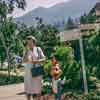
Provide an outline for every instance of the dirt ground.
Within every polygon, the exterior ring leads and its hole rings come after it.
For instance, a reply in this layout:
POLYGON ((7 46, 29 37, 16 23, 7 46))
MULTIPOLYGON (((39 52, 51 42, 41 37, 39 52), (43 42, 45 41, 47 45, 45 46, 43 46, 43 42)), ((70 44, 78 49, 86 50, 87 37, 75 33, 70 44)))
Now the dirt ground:
MULTIPOLYGON (((0 100, 26 100, 24 90, 23 92, 24 88, 24 84, 22 83, 20 84, 8 85, 4 86, 0 86, 0 100)), ((46 94, 48 95, 43 95, 41 96, 41 100, 55 100, 55 96, 50 94, 46 94)), ((66 94, 62 95, 62 99, 60 100, 79 100, 77 99, 72 98, 70 93, 64 93, 66 94)), ((34 98, 34 100, 39 100, 36 98, 34 98)))

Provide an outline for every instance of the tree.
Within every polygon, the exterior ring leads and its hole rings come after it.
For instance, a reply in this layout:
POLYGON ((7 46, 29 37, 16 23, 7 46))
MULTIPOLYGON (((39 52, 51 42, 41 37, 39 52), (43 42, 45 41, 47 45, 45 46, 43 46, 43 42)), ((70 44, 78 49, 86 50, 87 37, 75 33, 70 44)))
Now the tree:
POLYGON ((16 31, 16 27, 17 27, 15 23, 14 24, 11 18, 10 18, 5 21, 4 22, 1 27, 0 30, 1 30, 0 37, 1 38, 0 42, 2 43, 1 46, 3 47, 6 54, 7 59, 8 63, 8 74, 10 77, 10 65, 11 59, 10 61, 11 56, 10 58, 11 54, 10 56, 12 48, 16 45, 16 40, 17 36, 16 31))
POLYGON ((40 47, 41 45, 43 47, 46 54, 46 56, 50 57, 51 53, 54 51, 54 47, 58 44, 59 40, 58 36, 57 38, 58 30, 56 28, 50 25, 45 25, 42 27, 41 28, 39 32, 42 34, 38 35, 41 37, 37 37, 38 41, 40 41, 39 45, 40 43, 40 47))
POLYGON ((0 65, 2 69, 3 67, 3 63, 6 58, 6 55, 5 50, 3 46, 2 47, 0 43, 1 48, 0 46, 0 61, 1 65, 0 65))
POLYGON ((88 23, 95 23, 96 21, 96 16, 95 16, 91 14, 90 13, 87 17, 88 21, 88 23))
POLYGON ((95 23, 96 21, 96 15, 94 15, 94 12, 96 11, 90 11, 90 13, 86 15, 87 14, 82 15, 80 18, 80 23, 82 24, 95 23))
POLYGON ((87 20, 87 15, 85 14, 81 16, 80 19, 80 23, 83 24, 87 24, 88 23, 87 20))
POLYGON ((89 67, 90 65, 90 70, 92 71, 94 67, 99 67, 100 65, 100 60, 99 62, 100 58, 100 31, 98 32, 93 31, 95 34, 94 35, 90 37, 85 39, 84 42, 85 50, 84 48, 85 51, 85 55, 86 63, 89 67))
POLYGON ((26 2, 24 1, 26 0, 0 0, 0 21, 4 21, 4 19, 6 19, 8 14, 12 13, 16 5, 17 8, 25 9, 26 2))
POLYGON ((8 65, 8 74, 10 77, 10 61, 11 63, 10 59, 11 53, 11 48, 15 45, 16 41, 15 43, 16 37, 17 35, 15 31, 16 31, 16 24, 14 23, 13 22, 12 18, 8 18, 7 15, 13 11, 15 6, 18 6, 16 7, 24 9, 25 7, 25 1, 23 0, 1 0, 0 3, 0 35, 1 41, 0 39, 1 44, 0 44, 2 48, 3 46, 5 53, 7 57, 8 65))
POLYGON ((74 22, 72 18, 70 16, 67 21, 67 23, 65 27, 65 29, 70 30, 68 29, 73 29, 77 27, 74 22))

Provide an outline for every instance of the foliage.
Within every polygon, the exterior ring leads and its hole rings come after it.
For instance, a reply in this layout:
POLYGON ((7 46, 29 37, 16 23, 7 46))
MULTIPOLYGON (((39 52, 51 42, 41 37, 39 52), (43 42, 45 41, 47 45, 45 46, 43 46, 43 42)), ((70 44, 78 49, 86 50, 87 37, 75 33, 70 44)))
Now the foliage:
POLYGON ((47 86, 43 86, 42 94, 43 92, 43 94, 47 94, 51 93, 52 87, 48 85, 47 86))
POLYGON ((87 95, 82 97, 82 100, 99 100, 100 99, 100 95, 98 91, 92 91, 87 95))
POLYGON ((48 25, 44 25, 43 28, 42 26, 40 30, 41 34, 41 38, 38 38, 39 41, 40 39, 42 44, 40 45, 45 48, 44 49, 46 56, 50 57, 51 54, 54 50, 55 46, 58 44, 59 38, 57 37, 58 31, 54 26, 48 25))
POLYGON ((12 18, 9 18, 7 17, 9 13, 12 13, 15 7, 16 5, 16 7, 24 9, 25 5, 25 1, 23 0, 1 0, 0 3, 0 35, 1 41, 0 39, 1 44, 0 42, 0 47, 4 49, 3 53, 2 51, 1 57, 2 64, 4 60, 6 55, 7 56, 8 68, 8 74, 10 77, 10 67, 11 59, 10 60, 11 56, 10 58, 11 54, 11 49, 14 45, 15 47, 16 41, 15 43, 16 39, 16 31, 15 33, 16 29, 16 25, 17 24, 13 23, 12 18), (6 54, 4 55, 4 52, 5 50, 5 53, 6 54), (14 43, 11 43, 12 42, 14 43))
POLYGON ((1 60, 2 61, 4 61, 6 58, 8 62, 8 73, 10 77, 10 67, 9 67, 12 61, 12 56, 14 52, 16 54, 20 51, 18 50, 15 51, 15 49, 14 51, 15 47, 21 46, 20 45, 20 44, 17 46, 18 42, 17 40, 18 40, 17 34, 18 35, 16 32, 17 26, 13 21, 12 18, 7 18, 3 23, 1 27, 0 26, 0 31, 1 31, 0 35, 1 41, 0 39, 1 44, 0 44, 2 52, 1 53, 1 57, 2 55, 1 60))
POLYGON ((12 13, 16 5, 17 9, 18 8, 26 9, 25 8, 26 3, 25 0, 0 0, 0 19, 2 20, 7 18, 7 14, 12 13))
POLYGON ((65 72, 65 74, 64 74, 65 76, 68 77, 68 75, 67 75, 68 73, 67 72, 69 70, 71 71, 72 70, 72 67, 73 67, 73 70, 75 70, 74 68, 75 68, 75 67, 72 66, 76 66, 76 69, 78 66, 77 66, 77 62, 75 61, 75 59, 74 59, 74 50, 71 47, 67 46, 66 47, 61 46, 61 47, 57 47, 55 54, 58 57, 59 61, 63 62, 61 64, 63 64, 63 66, 62 67, 65 72), (68 68, 69 67, 69 68, 68 68), (67 71, 66 71, 67 70, 67 71))
POLYGON ((84 15, 80 17, 80 23, 82 24, 86 24, 87 23, 86 14, 84 14, 84 15))
POLYGON ((71 41, 70 43, 72 48, 74 49, 74 53, 75 59, 79 64, 80 62, 80 57, 81 59, 80 54, 80 49, 79 40, 74 40, 76 41, 71 41))
POLYGON ((85 14, 80 17, 80 23, 82 24, 95 23, 97 18, 96 14, 95 10, 96 11, 94 7, 88 14, 85 14))
POLYGON ((94 23, 96 20, 96 16, 95 16, 91 14, 88 15, 84 14, 84 15, 80 17, 80 23, 83 24, 94 23))
POLYGON ((3 63, 6 58, 6 55, 4 47, 0 47, 0 55, 1 67, 3 63))
POLYGON ((23 78, 24 77, 18 76, 12 76, 11 75, 10 80, 7 75, 1 74, 0 75, 0 85, 6 85, 11 84, 20 83, 24 81, 23 78))
POLYGON ((69 17, 66 24, 65 29, 68 30, 72 29, 77 28, 77 26, 74 21, 71 17, 69 17))
POLYGON ((97 90, 93 91, 90 91, 90 93, 86 95, 85 94, 81 94, 81 93, 75 91, 73 92, 71 97, 76 98, 75 100, 99 100, 100 99, 100 95, 99 91, 95 91, 97 90))
POLYGON ((46 72, 46 74, 50 76, 50 72, 51 70, 52 64, 51 60, 46 60, 44 65, 44 69, 46 72))
POLYGON ((84 46, 85 54, 85 58, 87 66, 91 66, 89 67, 90 71, 94 72, 93 71, 93 69, 96 68, 97 73, 94 74, 98 74, 97 75, 99 79, 100 73, 99 75, 100 67, 99 69, 100 63, 99 59, 100 61, 100 33, 98 32, 96 32, 94 31, 95 34, 94 35, 89 37, 87 40, 87 37, 84 41, 84 46))
MULTIPOLYGON (((71 82, 69 86, 70 88, 74 88, 78 86, 79 85, 80 75, 80 68, 78 64, 74 58, 74 52, 72 48, 67 46, 67 47, 62 46, 58 46, 56 49, 56 52, 55 50, 54 54, 57 58, 59 62, 63 73, 61 77, 62 79, 65 78, 67 80, 71 80, 71 82)), ((49 74, 52 66, 52 64, 50 60, 46 62, 45 67, 49 72, 49 74)))

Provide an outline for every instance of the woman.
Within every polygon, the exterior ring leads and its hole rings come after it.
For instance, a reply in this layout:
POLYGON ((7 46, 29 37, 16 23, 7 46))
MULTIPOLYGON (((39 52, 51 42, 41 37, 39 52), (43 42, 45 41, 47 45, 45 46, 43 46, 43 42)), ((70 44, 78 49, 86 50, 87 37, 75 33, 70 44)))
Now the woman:
POLYGON ((32 77, 31 69, 33 66, 33 64, 38 65, 38 64, 42 64, 45 60, 45 57, 43 53, 41 48, 36 46, 36 41, 35 37, 31 36, 28 36, 27 38, 26 45, 26 49, 24 57, 25 66, 25 70, 24 83, 25 90, 27 98, 27 100, 30 100, 32 95, 38 95, 38 100, 40 100, 41 93, 42 89, 42 76, 32 77), (39 50, 41 57, 42 58, 38 59, 39 53, 38 55, 37 48, 39 50))

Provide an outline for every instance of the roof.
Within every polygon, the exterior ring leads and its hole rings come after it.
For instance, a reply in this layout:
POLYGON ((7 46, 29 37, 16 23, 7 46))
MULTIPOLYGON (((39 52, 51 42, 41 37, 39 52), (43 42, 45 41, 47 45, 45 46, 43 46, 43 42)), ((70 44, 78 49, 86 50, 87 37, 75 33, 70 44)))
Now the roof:
POLYGON ((98 2, 97 4, 96 2, 95 8, 96 10, 100 10, 100 2, 98 2))
POLYGON ((61 32, 60 35, 60 39, 62 42, 65 41, 76 40, 80 38, 81 34, 81 32, 77 29, 73 29, 75 30, 65 31, 61 32))
POLYGON ((79 26, 80 30, 87 30, 96 29, 96 25, 98 24, 82 24, 80 25, 79 26))
POLYGON ((87 30, 96 29, 100 27, 100 26, 99 22, 98 24, 81 24, 78 29, 75 29, 66 31, 60 32, 60 39, 62 42, 67 41, 77 40, 80 39, 81 36, 87 36, 91 34, 92 34, 94 33, 90 33, 86 31, 85 32, 81 32, 81 30, 87 30))

